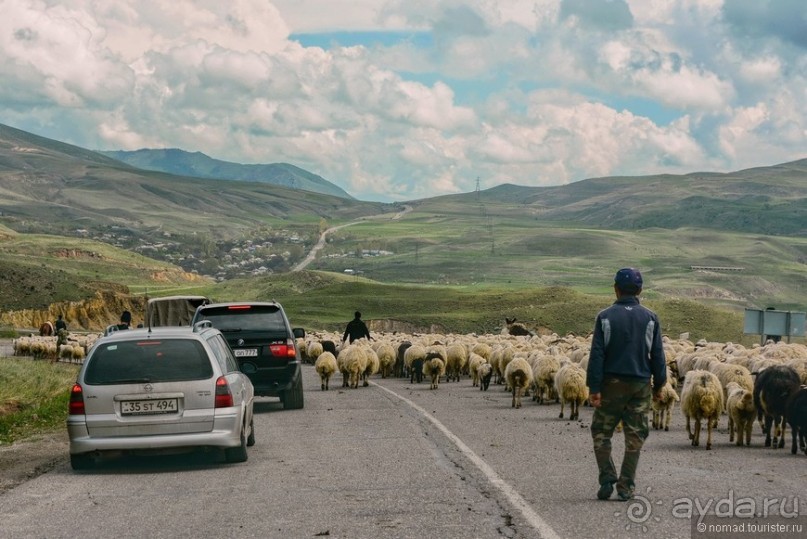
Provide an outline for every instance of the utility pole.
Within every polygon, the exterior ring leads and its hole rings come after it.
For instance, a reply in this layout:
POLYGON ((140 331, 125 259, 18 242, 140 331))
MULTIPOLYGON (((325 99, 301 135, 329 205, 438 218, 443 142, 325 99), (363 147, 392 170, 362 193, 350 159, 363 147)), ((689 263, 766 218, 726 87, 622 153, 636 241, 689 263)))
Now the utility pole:
POLYGON ((475 189, 476 195, 476 200, 479 201, 480 199, 480 179, 477 175, 476 181, 476 185, 475 189))

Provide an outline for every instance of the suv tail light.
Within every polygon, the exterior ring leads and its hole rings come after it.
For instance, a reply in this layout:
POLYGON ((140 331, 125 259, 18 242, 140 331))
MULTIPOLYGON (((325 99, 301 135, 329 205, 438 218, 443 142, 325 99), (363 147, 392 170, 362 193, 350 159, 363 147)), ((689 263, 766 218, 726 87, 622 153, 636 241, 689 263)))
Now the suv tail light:
POLYGON ((231 407, 234 405, 232 393, 226 378, 224 376, 220 376, 216 381, 215 402, 215 408, 231 407))
POLYGON ((69 403, 69 415, 85 415, 85 407, 83 397, 83 391, 81 386, 77 383, 72 386, 69 403))
POLYGON ((283 357, 291 359, 296 358, 296 351, 294 341, 289 339, 284 343, 276 343, 268 345, 273 356, 278 357, 283 357))

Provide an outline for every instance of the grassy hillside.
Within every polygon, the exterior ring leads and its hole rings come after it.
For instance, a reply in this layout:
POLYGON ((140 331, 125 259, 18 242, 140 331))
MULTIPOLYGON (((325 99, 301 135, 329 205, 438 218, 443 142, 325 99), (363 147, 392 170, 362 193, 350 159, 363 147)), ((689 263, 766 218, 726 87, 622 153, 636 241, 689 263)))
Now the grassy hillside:
POLYGON ((175 237, 192 239, 201 235, 220 240, 240 238, 264 227, 281 227, 296 223, 316 224, 321 218, 336 222, 367 215, 396 211, 390 205, 362 202, 340 197, 251 182, 190 178, 140 170, 96 153, 0 125, 0 223, 18 232, 43 233, 74 236, 80 228, 96 236, 111 231, 124 231, 131 236, 162 237, 168 234, 175 237))
POLYGON ((350 269, 376 281, 441 285, 470 285, 485 283, 518 288, 537 286, 566 286, 585 292, 601 293, 606 289, 615 270, 624 266, 638 266, 645 274, 648 293, 703 300, 724 306, 762 308, 773 305, 779 308, 800 309, 807 303, 807 290, 802 286, 807 273, 807 239, 727 232, 696 228, 667 229, 657 228, 629 231, 604 230, 547 223, 535 217, 530 207, 501 203, 483 205, 457 199, 425 200, 400 220, 362 223, 337 231, 312 268, 338 272, 350 269), (744 268, 740 271, 693 271, 692 266, 744 268), (356 256, 357 251, 387 251, 379 256, 356 256))

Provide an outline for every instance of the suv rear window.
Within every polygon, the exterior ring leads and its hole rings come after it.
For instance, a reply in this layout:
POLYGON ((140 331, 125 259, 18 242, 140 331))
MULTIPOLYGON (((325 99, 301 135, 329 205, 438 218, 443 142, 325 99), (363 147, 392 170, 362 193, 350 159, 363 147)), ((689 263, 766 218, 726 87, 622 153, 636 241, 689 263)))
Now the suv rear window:
POLYGON ((167 382, 186 380, 199 380, 211 378, 213 374, 212 366, 206 350, 199 341, 187 339, 127 341, 101 344, 91 357, 84 376, 85 383, 93 385, 128 383, 167 382))
POLYGON ((286 327, 283 317, 279 308, 275 306, 261 306, 239 305, 237 306, 223 307, 200 310, 195 322, 202 320, 210 320, 215 328, 219 329, 222 333, 242 331, 271 331, 286 332, 286 327))

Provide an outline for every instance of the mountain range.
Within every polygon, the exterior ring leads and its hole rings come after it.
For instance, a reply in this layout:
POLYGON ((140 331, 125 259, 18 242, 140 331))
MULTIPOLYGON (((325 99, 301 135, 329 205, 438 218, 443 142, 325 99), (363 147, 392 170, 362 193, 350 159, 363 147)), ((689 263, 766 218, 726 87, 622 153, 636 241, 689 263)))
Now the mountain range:
POLYGON ((142 149, 135 151, 103 151, 99 153, 140 169, 163 172, 180 176, 228 180, 238 180, 267 183, 274 185, 331 195, 344 198, 353 199, 346 191, 321 177, 296 166, 285 163, 263 164, 240 164, 214 159, 200 152, 189 152, 178 149, 142 149))
MULTIPOLYGON (((180 150, 143 150, 135 152, 94 152, 0 124, 0 210, 3 224, 16 231, 69 233, 79 225, 85 228, 113 226, 146 230, 168 230, 177 233, 207 232, 213 237, 227 237, 268 221, 317 217, 335 221, 398 211, 402 205, 358 201, 330 182, 292 165, 239 165, 180 150)), ((489 204, 514 205, 543 221, 614 230, 692 227, 770 235, 807 236, 807 158, 791 162, 727 173, 699 172, 683 175, 660 175, 595 178, 555 187, 532 187, 504 184, 480 192, 441 196, 410 203, 462 203, 478 199, 489 204)))

